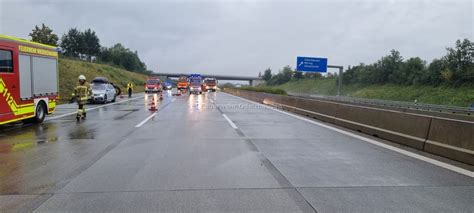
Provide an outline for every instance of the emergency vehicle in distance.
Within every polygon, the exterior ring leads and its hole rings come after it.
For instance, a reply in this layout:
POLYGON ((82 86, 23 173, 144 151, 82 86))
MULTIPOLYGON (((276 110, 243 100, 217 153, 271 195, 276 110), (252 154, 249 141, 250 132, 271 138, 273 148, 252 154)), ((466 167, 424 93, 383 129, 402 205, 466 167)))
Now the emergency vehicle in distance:
POLYGON ((188 81, 188 77, 186 76, 181 76, 178 78, 177 89, 180 91, 187 90, 189 85, 188 81))
POLYGON ((149 77, 146 82, 145 85, 145 92, 148 93, 157 93, 162 92, 162 88, 161 81, 159 78, 155 77, 149 77))
POLYGON ((53 113, 56 107, 58 96, 58 50, 56 47, 28 41, 28 40, 17 38, 0 34, 0 125, 16 121, 25 120, 41 123, 47 114, 53 113))
POLYGON ((202 78, 200 74, 192 74, 188 77, 189 83, 189 88, 190 94, 202 94, 202 78))
POLYGON ((204 80, 203 89, 205 91, 209 91, 216 92, 217 88, 217 80, 214 78, 207 78, 204 80))

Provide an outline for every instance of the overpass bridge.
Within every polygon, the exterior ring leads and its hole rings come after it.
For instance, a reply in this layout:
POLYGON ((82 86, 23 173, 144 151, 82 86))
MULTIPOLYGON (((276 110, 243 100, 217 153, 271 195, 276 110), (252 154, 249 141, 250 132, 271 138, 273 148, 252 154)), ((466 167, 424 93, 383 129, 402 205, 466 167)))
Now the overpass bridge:
MULTIPOLYGON (((248 81, 250 86, 254 86, 259 84, 263 82, 263 79, 260 77, 239 76, 227 75, 220 75, 206 74, 202 74, 200 75, 204 77, 202 78, 215 78, 218 80, 231 80, 244 81, 248 81)), ((152 75, 155 76, 164 76, 168 78, 176 78, 182 76, 188 76, 192 74, 190 73, 156 73, 152 75)))

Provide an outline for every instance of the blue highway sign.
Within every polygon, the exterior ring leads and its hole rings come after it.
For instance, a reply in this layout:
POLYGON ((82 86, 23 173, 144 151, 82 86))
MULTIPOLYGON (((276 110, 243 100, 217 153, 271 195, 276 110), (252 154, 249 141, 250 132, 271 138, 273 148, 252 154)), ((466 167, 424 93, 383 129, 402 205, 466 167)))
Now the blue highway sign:
POLYGON ((301 56, 297 57, 297 62, 296 71, 311 72, 327 72, 327 58, 323 58, 303 57, 299 57, 301 56))

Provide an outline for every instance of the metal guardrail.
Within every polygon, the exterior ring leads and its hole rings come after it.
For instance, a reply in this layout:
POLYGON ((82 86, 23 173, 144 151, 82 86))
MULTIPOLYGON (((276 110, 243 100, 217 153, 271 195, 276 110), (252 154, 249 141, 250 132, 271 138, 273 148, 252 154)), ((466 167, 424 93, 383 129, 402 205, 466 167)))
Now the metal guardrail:
POLYGON ((404 109, 443 113, 467 116, 474 117, 474 108, 449 106, 443 105, 427 104, 408 102, 398 101, 394 101, 375 99, 371 99, 351 97, 343 96, 328 96, 312 94, 302 93, 287 93, 291 96, 294 96, 324 100, 340 102, 346 103, 361 104, 377 107, 377 106, 404 109))

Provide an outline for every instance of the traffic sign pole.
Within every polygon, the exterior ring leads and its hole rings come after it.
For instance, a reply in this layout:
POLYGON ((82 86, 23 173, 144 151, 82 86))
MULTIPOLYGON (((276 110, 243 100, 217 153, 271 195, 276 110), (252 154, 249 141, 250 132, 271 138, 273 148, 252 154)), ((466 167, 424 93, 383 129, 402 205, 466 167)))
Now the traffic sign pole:
POLYGON ((342 85, 343 77, 342 79, 343 75, 343 66, 328 65, 327 67, 330 68, 335 68, 339 69, 339 72, 338 76, 339 74, 338 85, 337 96, 340 96, 341 94, 342 85))

